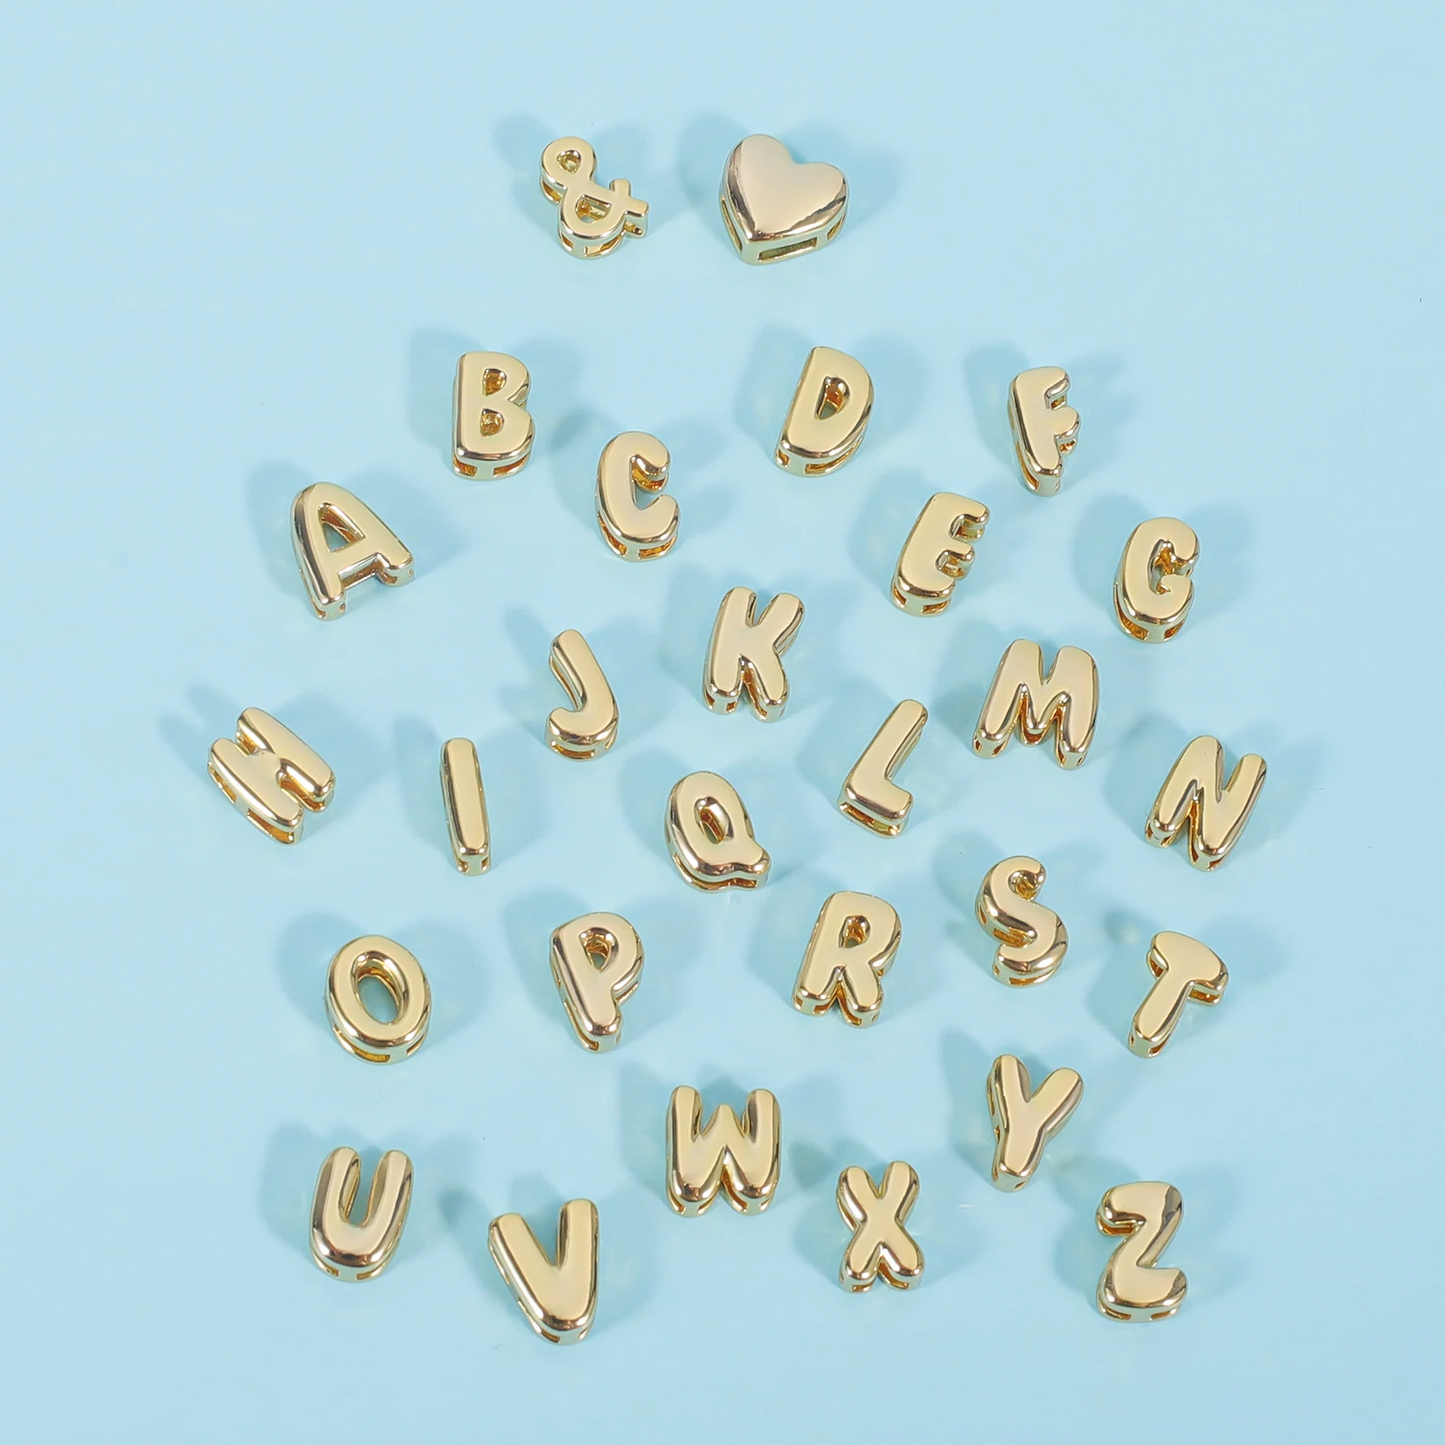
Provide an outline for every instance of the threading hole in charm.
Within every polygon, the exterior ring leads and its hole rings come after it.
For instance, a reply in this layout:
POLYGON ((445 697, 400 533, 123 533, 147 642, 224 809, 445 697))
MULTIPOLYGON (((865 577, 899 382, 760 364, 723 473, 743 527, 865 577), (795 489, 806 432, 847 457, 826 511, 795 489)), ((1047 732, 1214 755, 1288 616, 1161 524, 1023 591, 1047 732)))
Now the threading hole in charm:
POLYGON ((811 237, 806 240, 761 250, 757 258, 759 262, 764 263, 777 260, 815 248, 818 243, 816 237, 811 237))

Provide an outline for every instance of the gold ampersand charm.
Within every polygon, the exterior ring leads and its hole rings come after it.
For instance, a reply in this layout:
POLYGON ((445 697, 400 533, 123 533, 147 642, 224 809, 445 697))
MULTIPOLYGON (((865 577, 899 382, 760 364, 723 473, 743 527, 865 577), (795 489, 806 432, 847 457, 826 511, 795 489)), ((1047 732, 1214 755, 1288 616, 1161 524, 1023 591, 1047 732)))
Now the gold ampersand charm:
POLYGON ((649 205, 631 195, 629 180, 618 178, 606 187, 595 180, 596 153, 588 142, 578 137, 564 137, 547 145, 541 155, 541 188, 548 199, 558 206, 558 237, 564 248, 574 255, 589 258, 605 255, 617 247, 625 236, 644 236, 649 205))

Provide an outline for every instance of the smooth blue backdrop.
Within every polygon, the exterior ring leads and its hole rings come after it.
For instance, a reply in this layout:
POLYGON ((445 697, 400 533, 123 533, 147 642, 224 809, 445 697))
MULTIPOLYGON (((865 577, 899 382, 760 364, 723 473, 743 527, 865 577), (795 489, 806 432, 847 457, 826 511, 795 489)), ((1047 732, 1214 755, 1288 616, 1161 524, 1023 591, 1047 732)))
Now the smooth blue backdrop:
POLYGON ((4 724, 6 928, 4 1410, 14 1440, 657 1439, 1422 1439, 1438 1351, 1439 1041, 1437 658, 1439 491, 1440 9, 1422 5, 800 6, 188 5, 18 5, 4 21, 0 391, 8 566, 4 724), (675 1219, 661 1194, 663 1107, 680 1081, 719 1101, 769 1086, 784 1109, 785 1176, 770 1214, 675 1219), (827 252, 760 271, 730 253, 714 198, 729 147, 754 130, 845 168, 854 196, 846 232, 827 252), (966 741, 998 653, 1015 635, 1091 649, 1103 680, 1097 742, 1077 774, 1022 746, 982 763, 966 741), (553 1350, 529 1332, 486 1257, 487 1220, 521 1208, 543 1234, 569 1196, 596 1199, 603 1228, 598 1327, 580 1349, 553 1350), (414 1157, 416 1205, 391 1272, 360 1288, 326 1280, 307 1258, 308 1201, 322 1156, 340 1142, 414 1157), (205 777, 206 750, 248 704, 275 710, 335 765, 336 802, 287 850, 244 825, 205 777), (415 585, 360 593, 337 624, 310 616, 286 539, 289 498, 322 477, 358 490, 416 552, 415 585), (1213 877, 1141 841, 1142 816, 1179 745, 1201 731, 1270 761, 1265 798, 1233 860, 1213 877), (336 1047, 320 1002, 332 950, 371 930, 404 940, 431 974, 436 1021, 413 1061, 374 1069, 336 1047), (905 937, 876 1029, 796 1014, 788 992, 818 905, 839 886, 880 892, 900 909, 905 937), (1140 1329, 1103 1321, 1091 1295, 1109 1248, 1092 1219, 1104 1187, 1141 1176, 1178 1184, 1187 1213, 1169 1257, 1191 1280, 1180 1318, 1140 1329), (730 584, 800 593, 808 615, 788 662, 796 702, 778 727, 704 711, 697 683, 714 607, 730 584), (665 794, 688 769, 717 768, 741 789, 776 866, 764 892, 711 898, 682 886, 661 845, 665 794), (595 907, 631 917, 648 951, 619 1052, 591 1058, 572 1039, 546 970, 549 930, 595 907), (927 1277, 912 1294, 841 1292, 837 1171, 897 1158, 917 1166, 927 1277), (445 462, 454 359, 475 347, 512 351, 531 366, 537 450, 516 481, 468 486, 445 462), (807 349, 822 342, 858 355, 876 380, 876 415, 860 456, 833 479, 800 482, 773 467, 769 450, 807 349), (1018 850, 1039 854, 1073 942, 1057 979, 1023 995, 994 983, 971 899, 987 865, 1018 850), (592 520, 596 454, 623 428, 654 430, 672 447, 682 540, 666 561, 631 568, 608 554, 592 520), (577 132, 652 205, 650 235, 597 264, 564 255, 535 175, 544 142, 577 132), (1084 1074, 1085 1100, 1021 1196, 991 1189, 984 1074, 1000 1051, 1084 1074), (1128 530, 1155 513, 1187 517, 1203 539, 1196 610, 1176 643, 1145 649, 1115 627, 1109 583, 1128 530), (964 490, 993 510, 975 569, 942 619, 909 619, 886 596, 896 550, 925 497, 964 490), (1156 928, 1198 933, 1228 960, 1230 992, 1148 1063, 1123 1045, 1156 928), (590 638, 621 699, 622 741, 603 761, 576 765, 545 749, 549 638, 567 626, 590 638), (1003 392, 1018 368, 1064 364, 1084 427, 1060 497, 1028 496, 1010 460, 1003 392), (840 777, 901 696, 933 712, 904 780, 918 799, 903 838, 880 842, 837 815, 840 777), (451 870, 435 779, 440 741, 476 738, 489 791, 497 864, 478 881, 451 870))

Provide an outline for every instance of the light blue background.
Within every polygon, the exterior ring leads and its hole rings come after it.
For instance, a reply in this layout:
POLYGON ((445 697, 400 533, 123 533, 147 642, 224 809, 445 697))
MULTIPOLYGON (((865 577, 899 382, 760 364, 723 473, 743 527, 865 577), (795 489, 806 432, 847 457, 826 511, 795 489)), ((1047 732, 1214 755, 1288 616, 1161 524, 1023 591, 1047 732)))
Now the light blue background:
POLYGON ((1422 5, 776 7, 343 5, 17 7, 4 36, 3 452, 7 531, 5 1222, 3 1408, 15 1440, 318 1440, 352 1430, 407 1439, 1041 1438, 1421 1438, 1438 1350, 1439 1049, 1437 648, 1439 576, 1440 10, 1422 5), (770 1214, 675 1219, 662 1198, 663 1107, 681 1081, 720 1101, 769 1086, 784 1109, 785 1175, 770 1214), (754 130, 845 168, 854 196, 846 232, 828 252, 759 271, 730 253, 714 198, 729 147, 754 130), (1018 744, 986 764, 966 744, 985 684, 1011 637, 1090 648, 1102 674, 1098 740, 1077 774, 1018 744), (580 1349, 553 1350, 529 1332, 485 1254, 488 1218, 521 1208, 543 1234, 570 1196, 596 1199, 603 1229, 598 1326, 580 1349), (360 1288, 326 1280, 307 1257, 308 1202, 322 1156, 340 1142, 414 1157, 416 1203, 390 1273, 360 1288), (248 704, 274 710, 335 765, 336 801, 289 850, 248 828, 205 777, 206 749, 248 704), (1211 877, 1140 840, 1142 817, 1177 747, 1199 731, 1270 761, 1264 801, 1230 864, 1211 877), (289 498, 322 477, 356 489, 417 554, 414 586, 356 593, 340 623, 310 616, 286 539, 289 498), (417 1058, 380 1070, 342 1054, 320 1006, 325 965, 341 942, 374 930, 405 941, 431 975, 435 1025, 417 1058), (905 936, 877 1028, 796 1014, 787 995, 817 908, 839 886, 878 892, 899 907, 905 936), (788 662, 796 702, 779 727, 705 712, 697 688, 714 607, 730 584, 801 594, 808 615, 788 662), (1103 1188, 1136 1177, 1177 1183, 1186 1217, 1168 1257, 1191 1281, 1181 1316, 1149 1329, 1103 1321, 1091 1293, 1110 1247, 1092 1221, 1103 1188), (597 1059, 575 1046, 546 971, 549 930, 594 907, 631 917, 648 951, 619 1052, 597 1059), (661 845, 665 794, 688 769, 716 768, 739 786, 776 866, 761 894, 710 898, 682 886, 661 845), (913 1162, 927 1275, 917 1291, 850 1298, 837 1287, 839 1168, 913 1162), (537 450, 517 481, 467 485, 445 463, 454 359, 473 347, 512 351, 531 366, 537 450), (826 481, 787 478, 769 452, 807 348, 821 342, 859 356, 876 380, 876 416, 858 459, 826 481), (988 864, 1035 851, 1073 942, 1058 978, 1025 995, 995 984, 970 904, 988 864), (652 207, 650 235, 597 264, 564 255, 535 175, 544 142, 582 133, 652 207), (633 427, 671 446, 682 540, 664 562, 625 567, 595 534, 592 476, 602 443, 633 427), (1084 1074, 1085 1100, 1023 1195, 991 1189, 984 1074, 1000 1051, 1084 1074), (1197 607, 1177 642, 1145 649, 1114 625, 1109 582, 1131 526, 1173 512, 1201 534, 1197 607), (887 601, 893 559, 923 499, 944 487, 984 499, 993 521, 949 613, 920 622, 887 601), (1220 1008, 1191 1010, 1164 1057, 1142 1062, 1123 1045, 1156 928, 1197 933, 1226 957, 1232 980, 1220 1008), (621 699, 622 741, 601 762, 570 764, 543 746, 549 638, 569 626, 590 638, 621 699), (835 812, 839 780, 893 702, 912 695, 933 715, 903 780, 918 797, 907 834, 880 842, 835 812), (1028 496, 1011 467, 1003 395, 1014 371, 1066 365, 1083 433, 1060 497, 1028 496), (478 881, 451 870, 435 777, 441 739, 476 738, 487 781, 497 863, 478 881))

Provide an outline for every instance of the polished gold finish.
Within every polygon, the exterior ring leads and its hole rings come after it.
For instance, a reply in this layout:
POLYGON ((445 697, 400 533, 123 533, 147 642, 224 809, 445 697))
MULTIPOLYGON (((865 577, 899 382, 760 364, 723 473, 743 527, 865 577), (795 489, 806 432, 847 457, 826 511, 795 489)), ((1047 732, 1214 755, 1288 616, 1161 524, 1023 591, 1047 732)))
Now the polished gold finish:
POLYGON ((1135 528, 1124 548, 1114 583, 1114 597, 1117 619, 1125 632, 1139 640, 1156 644, 1170 639, 1182 629, 1194 598, 1191 574, 1198 557, 1199 544, 1194 530, 1177 518, 1163 517, 1144 522, 1135 528))
POLYGON ((1081 1076, 1071 1068, 1054 1069, 1033 1092, 1027 1068, 1017 1057, 1007 1054, 995 1058, 985 1090, 995 1138, 991 1175, 994 1186, 1007 1193, 1025 1187, 1037 1170, 1048 1142, 1066 1122, 1084 1094, 1081 1076))
POLYGON ((1055 726, 1055 755, 1060 768, 1073 769, 1084 761, 1094 733, 1098 703, 1098 677, 1094 660, 1088 652, 1073 646, 1061 647, 1046 678, 1043 673, 1043 653, 1038 643, 1020 639, 1012 642, 1003 655, 982 708, 973 739, 973 748, 980 757, 995 757, 1004 751, 1016 727, 1025 744, 1039 744, 1055 726))
POLYGON ((670 794, 665 819, 665 833, 671 857, 684 879, 702 890, 713 891, 728 887, 753 888, 765 883, 770 867, 770 856, 754 837, 751 819, 739 795, 727 781, 713 772, 695 772, 678 781, 670 794))
POLYGON ((901 924, 896 910, 882 899, 863 893, 843 891, 832 894, 823 905, 809 941, 793 990, 794 1007, 813 1016, 827 1013, 836 1003, 847 1023, 861 1027, 875 1023, 884 1002, 882 977, 891 967, 901 941, 901 924))
POLYGON ((911 1165, 896 1160, 886 1167, 881 1188, 875 1188, 871 1176, 860 1166, 849 1166, 840 1173, 836 1195, 839 1212, 854 1231, 840 1264, 840 1283, 850 1292, 867 1292, 880 1277, 893 1288, 907 1289, 921 1277, 924 1269, 923 1253, 904 1225, 916 1202, 920 1181, 911 1165))
POLYGON ((1162 1051, 1183 1015, 1187 1001, 1213 1006, 1222 996, 1229 980, 1227 968, 1214 952, 1200 942, 1186 935, 1168 931, 1155 934, 1146 960, 1156 980, 1135 1014, 1127 1041, 1131 1051, 1143 1057, 1153 1057, 1162 1051))
POLYGON ((292 511, 292 546, 313 610, 322 620, 335 620, 346 613, 345 591, 373 576, 387 586, 403 586, 414 579, 414 560, 411 553, 369 507, 347 489, 322 482, 303 489, 294 499, 292 511), (342 538, 342 545, 333 550, 328 539, 328 529, 342 538))
POLYGON ((773 1200, 779 1177, 781 1157, 781 1117, 778 1102, 770 1091, 754 1090, 747 1096, 743 1125, 728 1105, 718 1105, 705 1128, 701 1130, 702 1098, 695 1088, 679 1085, 671 1096, 666 1129, 666 1190, 669 1203, 677 1213, 690 1217, 704 1213, 721 1193, 733 1208, 745 1214, 761 1213, 773 1200))
POLYGON ((726 164, 720 190, 720 207, 727 233, 744 262, 764 264, 823 248, 838 236, 846 218, 849 188, 842 172, 828 163, 796 163, 785 145, 769 135, 749 135, 734 148, 726 164))
POLYGON ((640 980, 644 959, 643 946, 635 929, 625 918, 610 912, 591 912, 556 928, 551 937, 550 960, 554 980, 580 1045, 592 1052, 610 1051, 620 1043, 623 1019, 620 1005, 634 992, 640 980))
POLYGON ((1010 386, 1008 411, 1015 449, 1024 480, 1030 490, 1040 495, 1053 495, 1059 491, 1063 472, 1064 458, 1076 446, 1079 427, 1079 414, 1066 404, 1070 378, 1062 368, 1045 366, 1027 370, 1016 376, 1010 386))
POLYGON ((531 384, 528 368, 516 358, 501 352, 476 351, 463 354, 458 361, 453 393, 454 417, 452 464, 456 474, 471 479, 498 479, 518 473, 528 462, 534 439, 534 421, 524 404, 531 384))
POLYGON ((512 1212, 493 1219, 488 1229, 488 1245, 492 1258, 531 1327, 548 1342, 565 1345, 580 1342, 589 1332, 595 1318, 597 1283, 598 1214, 595 1204, 586 1198, 565 1202, 559 1214, 555 1260, 550 1259, 523 1216, 512 1212))
POLYGON ((577 137, 565 137, 548 144, 542 152, 540 167, 541 189, 548 199, 558 206, 558 236, 563 248, 575 256, 591 258, 611 253, 627 236, 640 237, 646 233, 648 204, 632 196, 627 179, 618 179, 605 186, 595 180, 597 161, 594 149, 587 141, 577 137))
POLYGON ((326 1010, 335 1036, 343 1048, 366 1061, 382 1064, 405 1058, 419 1049, 425 1038, 430 1022, 430 989, 424 970, 411 952, 393 940, 379 935, 368 935, 353 940, 338 951, 330 964, 326 988, 326 1010), (385 1022, 374 1017, 361 997, 360 983, 367 977, 376 978, 390 994, 394 1007, 394 1019, 385 1022))
POLYGON ((306 812, 323 810, 332 798, 335 778, 332 769, 312 748, 268 713, 249 707, 238 718, 235 739, 219 739, 210 746, 208 773, 232 804, 266 835, 286 845, 301 839, 306 812))
POLYGON ((1181 833, 1186 833, 1190 864, 1204 871, 1211 871, 1221 864, 1240 838, 1263 788, 1267 770, 1264 758, 1250 753, 1241 757, 1225 785, 1224 780, 1225 753, 1220 741, 1205 734, 1188 743, 1172 767, 1157 796, 1143 829, 1146 840, 1161 847, 1170 846, 1181 833))
POLYGON ((554 750, 563 756, 578 760, 592 759, 609 750, 616 740, 619 724, 618 706, 607 679, 585 639, 577 631, 569 629, 559 634, 551 643, 550 668, 568 694, 573 707, 554 709, 547 718, 547 741, 554 750))
POLYGON ((1028 986, 1049 978, 1061 963, 1068 946, 1068 933, 1058 914, 1035 900, 1046 879, 1046 870, 1040 861, 1022 854, 1002 860, 987 872, 976 896, 976 915, 981 928, 999 943, 993 963, 993 976, 1007 985, 1028 986))
POLYGON ((891 594, 896 604, 913 616, 939 615, 949 606, 956 582, 966 576, 976 556, 970 542, 982 538, 990 516, 986 505, 956 493, 938 492, 927 501, 908 536, 898 559, 891 594))
POLYGON ((374 1278, 384 1270, 394 1254, 405 1225, 412 1192, 412 1164, 406 1153, 392 1149, 382 1155, 373 1175, 365 1216, 359 1225, 351 1220, 361 1176, 361 1162, 356 1150, 343 1146, 331 1152, 320 1169, 314 1198, 310 1235, 311 1254, 319 1267, 329 1275, 352 1283, 374 1278))
POLYGON ((873 401, 873 386, 867 369, 850 355, 828 347, 814 347, 806 362, 775 449, 776 465, 797 475, 827 475, 849 461, 860 445, 867 428, 873 401))
POLYGON ((1144 1322, 1170 1317, 1177 1312, 1187 1293, 1187 1279, 1182 1270, 1157 1265, 1158 1259, 1173 1238, 1182 1219, 1182 1196, 1172 1184, 1141 1181, 1115 1186, 1106 1191, 1097 1210, 1097 1227, 1106 1235, 1126 1237, 1111 1256, 1099 1280, 1096 1297, 1099 1310, 1109 1318, 1123 1321, 1144 1322))
POLYGON ((674 497, 661 494, 669 479, 670 455, 666 446, 657 438, 644 432, 625 432, 613 438, 604 448, 599 459, 596 489, 596 512, 602 537, 617 555, 629 561, 646 561, 666 555, 677 539, 680 507, 674 497), (652 494, 652 500, 641 502, 642 494, 652 494))
POLYGON ((789 592, 775 595, 755 622, 756 592, 737 586, 725 594, 717 614, 704 669, 703 700, 713 712, 733 713, 745 692, 757 716, 767 722, 782 718, 789 698, 788 682, 781 659, 792 643, 804 617, 803 603, 789 592))
POLYGON ((440 773, 443 802, 453 855, 459 870, 464 874, 475 876, 485 873, 491 864, 488 818, 482 777, 475 745, 467 738, 452 738, 442 745, 440 773))
POLYGON ((912 807, 913 795, 893 781, 893 775, 917 744, 928 718, 927 709, 919 702, 911 699, 898 703, 846 777, 838 799, 838 807, 844 815, 881 836, 896 837, 902 832, 912 807))

